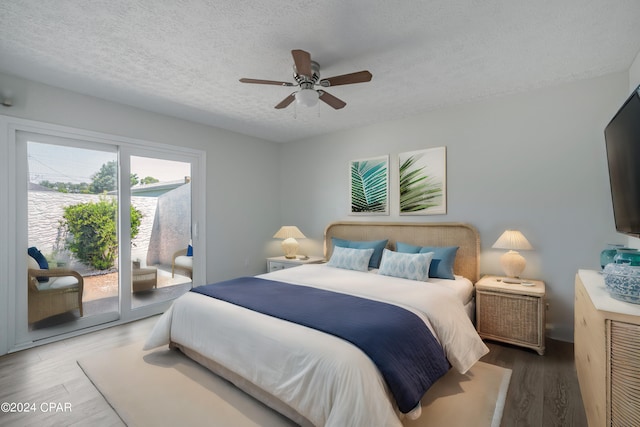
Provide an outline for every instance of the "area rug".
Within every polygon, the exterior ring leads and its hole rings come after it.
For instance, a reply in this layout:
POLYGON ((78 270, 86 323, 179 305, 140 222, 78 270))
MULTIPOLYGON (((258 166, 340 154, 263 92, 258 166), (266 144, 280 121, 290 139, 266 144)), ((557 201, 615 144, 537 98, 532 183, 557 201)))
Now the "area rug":
MULTIPOLYGON (((166 349, 144 352, 140 343, 114 349, 78 360, 78 364, 124 422, 130 427, 143 426, 219 426, 223 427, 266 426, 294 426, 293 422, 282 416, 177 351, 166 349)), ((406 427, 434 427, 499 426, 511 374, 511 370, 479 362, 467 374, 462 375, 452 370, 439 380, 422 399, 422 416, 416 421, 403 420, 406 427)))

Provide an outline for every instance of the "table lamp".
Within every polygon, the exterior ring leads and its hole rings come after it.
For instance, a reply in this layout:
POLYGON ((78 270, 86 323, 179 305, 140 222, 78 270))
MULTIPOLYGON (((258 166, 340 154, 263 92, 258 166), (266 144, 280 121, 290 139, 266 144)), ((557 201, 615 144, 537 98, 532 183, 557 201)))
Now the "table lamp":
POLYGON ((520 231, 514 230, 506 230, 493 245, 492 248, 501 249, 508 249, 508 252, 501 256, 500 260, 503 270, 508 277, 515 278, 519 278, 526 265, 526 259, 516 251, 521 250, 532 250, 532 247, 524 235, 520 231))
POLYGON ((295 226, 282 226, 273 237, 274 238, 284 239, 282 243, 282 247, 286 258, 289 259, 295 259, 299 245, 296 238, 305 238, 304 234, 295 226))

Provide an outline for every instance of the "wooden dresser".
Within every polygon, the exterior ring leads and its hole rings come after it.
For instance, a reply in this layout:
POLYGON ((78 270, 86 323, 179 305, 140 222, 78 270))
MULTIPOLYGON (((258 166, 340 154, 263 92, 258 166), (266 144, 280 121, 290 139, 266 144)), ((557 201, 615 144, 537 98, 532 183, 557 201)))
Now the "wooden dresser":
POLYGON ((640 347, 640 305, 622 302, 611 298, 605 287, 602 273, 590 270, 578 270, 575 282, 575 327, 574 338, 576 367, 583 401, 590 427, 611 426, 640 426, 640 347))

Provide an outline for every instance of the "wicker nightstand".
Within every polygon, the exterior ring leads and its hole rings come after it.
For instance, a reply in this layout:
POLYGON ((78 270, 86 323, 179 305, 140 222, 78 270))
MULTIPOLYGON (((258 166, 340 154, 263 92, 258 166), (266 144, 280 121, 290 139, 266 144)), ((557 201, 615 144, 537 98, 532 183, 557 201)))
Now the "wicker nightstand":
POLYGON ((536 350, 541 356, 545 353, 545 285, 543 281, 529 280, 523 282, 528 285, 504 283, 505 278, 494 276, 485 276, 475 285, 476 293, 476 309, 477 331, 482 338, 500 341, 536 350))

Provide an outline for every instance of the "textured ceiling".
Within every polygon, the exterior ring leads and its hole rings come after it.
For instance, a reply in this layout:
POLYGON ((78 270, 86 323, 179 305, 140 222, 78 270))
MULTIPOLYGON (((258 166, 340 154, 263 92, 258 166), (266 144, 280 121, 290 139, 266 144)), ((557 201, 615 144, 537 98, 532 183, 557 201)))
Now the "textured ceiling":
POLYGON ((71 90, 279 142, 289 141, 415 114, 422 111, 628 69, 640 48, 640 0, 420 0, 400 1, 378 0, 325 0, 321 1, 231 0, 1 0, 0 5, 0 71, 71 90), (323 103, 313 109, 291 106, 281 111, 272 108, 293 91, 289 87, 241 84, 239 77, 292 81, 292 49, 306 49, 320 65, 322 78, 368 69, 373 75, 372 82, 331 88, 327 91, 348 103, 345 109, 335 111, 323 103))

